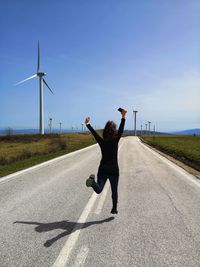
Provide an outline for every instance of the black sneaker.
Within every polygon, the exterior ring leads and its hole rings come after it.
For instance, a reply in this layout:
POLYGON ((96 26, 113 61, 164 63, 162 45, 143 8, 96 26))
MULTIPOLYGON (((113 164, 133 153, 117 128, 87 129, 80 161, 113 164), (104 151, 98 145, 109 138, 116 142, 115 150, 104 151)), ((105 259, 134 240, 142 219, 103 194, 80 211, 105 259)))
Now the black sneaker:
POLYGON ((86 185, 87 187, 91 187, 93 184, 95 180, 95 176, 96 175, 92 174, 90 176, 86 181, 86 185))
POLYGON ((112 209, 111 212, 113 214, 118 214, 118 213, 117 209, 112 209))

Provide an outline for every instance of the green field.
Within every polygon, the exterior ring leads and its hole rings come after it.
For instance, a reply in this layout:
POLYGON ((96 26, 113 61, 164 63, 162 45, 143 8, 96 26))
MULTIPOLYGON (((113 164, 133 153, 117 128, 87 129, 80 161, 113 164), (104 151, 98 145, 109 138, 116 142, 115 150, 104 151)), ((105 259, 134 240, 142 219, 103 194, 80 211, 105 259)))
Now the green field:
MULTIPOLYGON (((0 178, 11 173, 27 168, 45 161, 68 153, 88 146, 94 144, 95 140, 90 133, 86 132, 84 133, 79 133, 53 134, 51 135, 47 134, 43 136, 39 135, 22 135, 0 136, 0 178)), ((200 136, 185 136, 163 135, 158 136, 142 136, 143 141, 169 155, 200 171, 200 136)))
POLYGON ((158 136, 142 136, 142 140, 148 144, 165 153, 173 157, 194 168, 199 171, 200 171, 200 136, 185 136, 165 135, 162 135, 158 136))
POLYGON ((0 136, 0 177, 4 176, 9 174, 23 169, 56 157, 63 155, 76 150, 86 147, 95 143, 95 141, 91 134, 87 132, 83 133, 69 133, 58 135, 60 134, 53 134, 51 135, 47 134, 43 136, 39 135, 22 135, 0 136))

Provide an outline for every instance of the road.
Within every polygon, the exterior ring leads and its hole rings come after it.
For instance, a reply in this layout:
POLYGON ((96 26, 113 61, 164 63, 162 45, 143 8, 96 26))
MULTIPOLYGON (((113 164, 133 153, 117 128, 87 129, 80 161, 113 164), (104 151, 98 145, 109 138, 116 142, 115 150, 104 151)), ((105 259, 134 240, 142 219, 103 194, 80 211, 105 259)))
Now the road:
POLYGON ((0 267, 18 266, 22 267, 71 266, 101 267, 110 266, 145 266, 160 267, 165 266, 196 267, 200 266, 200 184, 194 177, 142 144, 137 137, 127 137, 120 140, 119 161, 120 170, 118 215, 113 216, 110 212, 111 208, 111 198, 109 182, 107 182, 102 194, 98 195, 85 186, 85 180, 92 173, 96 174, 101 155, 97 145, 70 154, 54 161, 0 180, 0 267))

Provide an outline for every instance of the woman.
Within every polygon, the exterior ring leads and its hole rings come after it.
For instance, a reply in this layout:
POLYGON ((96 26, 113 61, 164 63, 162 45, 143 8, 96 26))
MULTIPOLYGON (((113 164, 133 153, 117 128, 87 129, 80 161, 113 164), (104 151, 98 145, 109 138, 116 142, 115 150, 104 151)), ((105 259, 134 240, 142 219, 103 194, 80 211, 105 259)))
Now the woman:
POLYGON ((106 182, 107 178, 109 178, 111 186, 112 194, 112 198, 113 206, 111 212, 113 215, 118 213, 117 209, 118 195, 117 189, 118 185, 119 174, 118 159, 118 144, 123 132, 125 123, 125 118, 127 111, 122 108, 121 113, 122 116, 120 125, 118 131, 116 131, 116 124, 112 121, 107 122, 103 131, 103 138, 100 137, 92 127, 90 124, 90 117, 87 117, 85 121, 87 128, 90 130, 100 147, 102 155, 102 158, 98 169, 97 178, 97 184, 95 181, 95 176, 93 173, 86 181, 86 186, 92 187, 97 194, 101 193, 103 189, 106 182))

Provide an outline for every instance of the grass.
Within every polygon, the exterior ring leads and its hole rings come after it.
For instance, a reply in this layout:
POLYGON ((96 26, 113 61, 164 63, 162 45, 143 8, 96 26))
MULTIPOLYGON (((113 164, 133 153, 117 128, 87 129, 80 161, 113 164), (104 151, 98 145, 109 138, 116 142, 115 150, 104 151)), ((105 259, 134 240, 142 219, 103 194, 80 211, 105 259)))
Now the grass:
POLYGON ((179 160, 197 170, 200 171, 200 136, 184 136, 166 135, 162 135, 160 136, 142 136, 141 139, 148 144, 165 153, 179 160))
MULTIPOLYGON (((54 158, 91 145, 96 142, 90 133, 85 132, 83 133, 67 133, 59 135, 60 134, 47 134, 43 136, 39 135, 22 135, 0 136, 0 177, 7 175, 12 173, 32 166, 54 158)), ((159 136, 142 136, 143 141, 169 155, 200 171, 200 136, 184 136, 164 135, 159 136)))
POLYGON ((43 136, 39 135, 22 135, 0 136, 0 177, 7 175, 12 173, 43 162, 51 159, 71 152, 82 148, 86 147, 95 143, 94 139, 90 133, 84 132, 86 133, 67 133, 59 135, 60 134, 47 134, 43 136))

